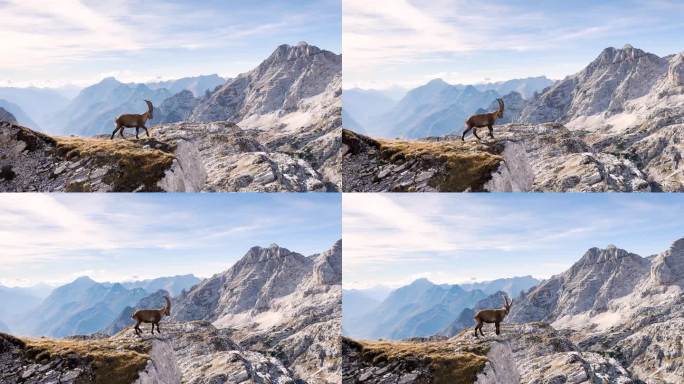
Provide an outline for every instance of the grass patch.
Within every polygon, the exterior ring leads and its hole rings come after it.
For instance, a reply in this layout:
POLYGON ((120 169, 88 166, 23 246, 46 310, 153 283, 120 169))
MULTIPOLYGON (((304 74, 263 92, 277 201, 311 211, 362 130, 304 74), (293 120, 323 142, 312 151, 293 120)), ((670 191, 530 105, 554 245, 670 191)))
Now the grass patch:
POLYGON ((411 159, 418 159, 429 164, 445 164, 446 170, 445 174, 435 176, 430 182, 431 186, 442 192, 460 192, 469 189, 473 191, 481 191, 485 183, 491 179, 491 174, 497 170, 504 158, 498 154, 503 151, 503 147, 497 144, 489 145, 475 142, 447 141, 424 141, 420 140, 412 141, 377 139, 382 157, 391 162, 402 162, 411 159))
POLYGON ((357 341, 348 340, 352 346, 359 350, 362 358, 366 361, 375 365, 386 362, 414 360, 427 364, 432 373, 435 384, 469 384, 475 382, 477 374, 483 370, 487 361, 486 356, 490 349, 485 346, 468 348, 468 350, 458 350, 453 342, 446 341, 426 342, 417 342, 357 341))
POLYGON ((149 359, 148 353, 150 348, 147 344, 134 342, 126 343, 114 343, 106 339, 98 340, 45 339, 44 339, 24 339, 26 357, 37 362, 61 357, 69 364, 77 366, 79 362, 86 362, 92 365, 94 371, 96 384, 128 384, 138 379, 138 373, 146 367, 149 359))
MULTIPOLYGON (((172 147, 165 148, 165 151, 151 148, 144 149, 143 146, 154 141, 149 139, 133 140, 113 140, 97 138, 57 137, 55 146, 57 155, 67 160, 75 160, 81 158, 89 158, 94 159, 96 165, 100 166, 109 165, 115 167, 104 177, 104 181, 111 185, 114 192, 130 192, 142 187, 141 191, 148 192, 162 191, 157 185, 158 181, 164 177, 164 173, 172 164, 174 157, 171 153, 172 147)), ((73 186, 73 190, 85 189, 82 186, 73 186)))

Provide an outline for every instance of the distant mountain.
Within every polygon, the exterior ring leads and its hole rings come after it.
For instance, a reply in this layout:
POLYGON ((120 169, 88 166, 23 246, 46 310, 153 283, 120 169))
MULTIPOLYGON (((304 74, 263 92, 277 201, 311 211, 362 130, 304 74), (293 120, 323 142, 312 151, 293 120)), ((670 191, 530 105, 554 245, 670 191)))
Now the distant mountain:
POLYGON ((5 108, 0 107, 0 121, 8 122, 13 123, 17 123, 17 121, 13 114, 12 114, 4 109, 5 108))
POLYGON ((191 116, 191 120, 196 122, 231 121, 238 124, 246 118, 273 114, 281 116, 303 109, 302 100, 322 95, 333 81, 340 76, 341 66, 341 56, 305 43, 295 46, 281 45, 264 61, 254 70, 239 75, 218 89, 207 98, 203 99, 191 116))
POLYGON ((24 317, 24 324, 19 328, 13 330, 22 334, 51 336, 58 337, 96 332, 110 324, 123 308, 136 303, 148 294, 145 290, 138 288, 129 290, 117 283, 98 283, 87 277, 81 277, 70 283, 57 288, 44 300, 24 317))
POLYGON ((369 135, 390 138, 396 137, 413 139, 431 136, 439 136, 460 132, 467 117, 487 108, 498 97, 511 94, 511 111, 522 109, 523 96, 529 97, 554 83, 545 77, 518 79, 497 83, 471 85, 449 84, 441 79, 435 79, 424 85, 408 91, 400 101, 395 102, 388 98, 380 91, 345 91, 345 101, 350 107, 349 116, 360 124, 369 135), (513 92, 518 92, 521 96, 520 100, 516 99, 513 92), (384 108, 385 113, 376 113, 384 108))
POLYGON ((342 109, 342 124, 344 128, 350 129, 356 132, 363 133, 365 132, 365 128, 363 127, 350 115, 346 109, 342 109))
MULTIPOLYGON (((19 105, 13 103, 6 100, 0 99, 0 108, 11 114, 18 123, 25 126, 36 129, 40 128, 22 109, 19 105)), ((7 119, 2 121, 8 121, 7 119)))
POLYGON ((554 81, 544 76, 540 76, 538 77, 532 77, 520 79, 514 79, 506 81, 491 83, 476 84, 475 87, 481 91, 493 90, 502 96, 513 92, 519 93, 523 98, 528 99, 532 98, 537 93, 554 84, 554 81))
POLYGON ((544 281, 525 294, 523 299, 517 302, 510 315, 510 320, 519 322, 542 321, 553 322, 561 318, 570 317, 584 313, 593 316, 607 310, 610 302, 632 293, 638 283, 640 278, 649 272, 651 264, 649 260, 614 246, 610 246, 604 249, 594 248, 589 249, 580 260, 573 265, 568 271, 544 281))
POLYGON ((463 289, 470 290, 478 289, 489 295, 495 294, 500 291, 504 292, 513 298, 518 297, 520 293, 526 291, 540 283, 540 280, 528 275, 528 276, 505 278, 482 282, 459 284, 463 289))
POLYGON ((20 123, 35 129, 45 129, 52 128, 52 116, 58 111, 66 107, 70 100, 55 89, 30 87, 25 88, 9 87, 0 87, 0 98, 17 105, 20 109, 24 111, 25 115, 21 118, 15 114, 20 123))
POLYGON ((114 335, 122 330, 135 324, 135 322, 131 317, 135 312, 136 310, 143 309, 152 309, 163 308, 166 304, 165 297, 169 297, 171 296, 168 291, 161 289, 152 294, 141 299, 134 306, 126 306, 116 318, 106 327, 100 330, 100 332, 109 335, 114 335))
POLYGON ((57 113, 55 123, 61 129, 60 134, 73 134, 83 136, 93 136, 99 134, 108 134, 112 132, 115 126, 114 120, 119 115, 127 113, 144 113, 147 109, 144 100, 150 100, 156 106, 172 95, 167 89, 158 89, 154 90, 143 84, 123 84, 111 76, 98 83, 82 90, 77 97, 70 102, 66 108, 57 113))
POLYGON ((120 283, 128 289, 141 288, 148 292, 155 292, 162 290, 169 292, 174 297, 180 294, 184 290, 188 290, 198 283, 202 280, 191 274, 186 275, 181 275, 144 280, 140 281, 126 282, 120 283))
MULTIPOLYGON (((374 90, 367 90, 356 88, 343 90, 342 96, 343 100, 343 113, 347 114, 349 121, 357 121, 359 126, 364 127, 373 121, 373 118, 381 115, 388 111, 395 105, 397 101, 390 98, 380 91, 374 90)), ((358 131, 344 121, 345 128, 351 129, 358 132, 363 133, 365 129, 358 131)))
POLYGON ((354 337, 363 338, 377 338, 400 339, 417 336, 431 336, 443 329, 465 309, 471 307, 480 300, 488 296, 479 290, 468 291, 457 285, 436 285, 425 279, 419 279, 408 285, 395 290, 378 306, 368 313, 357 318, 345 322, 345 331, 354 337))
POLYGON ((367 295, 363 292, 355 289, 350 290, 343 290, 343 318, 357 318, 371 311, 382 302, 367 295))
POLYGON ((199 104, 200 99, 194 97, 191 91, 187 90, 184 90, 166 99, 157 107, 150 125, 181 122, 187 120, 190 116, 195 107, 199 104))
POLYGON ((0 302, 2 305, 0 308, 0 321, 12 326, 14 329, 14 324, 22 321, 18 320, 26 313, 40 304, 41 299, 31 292, 24 288, 13 288, 0 286, 0 302))
POLYGON ((185 90, 190 91, 194 97, 202 97, 207 92, 212 92, 219 86, 223 85, 229 79, 225 79, 215 74, 210 75, 204 75, 192 77, 188 77, 172 80, 144 83, 153 90, 166 89, 173 95, 185 90))
POLYGON ((307 257, 275 245, 266 248, 253 247, 228 270, 208 278, 177 298, 174 304, 173 317, 177 321, 210 320, 217 328, 232 328, 233 337, 239 339, 241 345, 250 346, 256 343, 272 355, 280 356, 287 366, 308 382, 332 383, 341 380, 339 340, 341 313, 341 240, 327 251, 307 257))
POLYGON ((460 131, 466 118, 479 108, 488 105, 500 95, 496 91, 490 91, 481 92, 472 86, 451 85, 440 79, 436 79, 422 86, 409 91, 394 107, 369 123, 367 130, 371 135, 387 137, 418 138, 430 136, 437 136, 460 131))
POLYGON ((623 113, 630 103, 654 91, 654 87, 666 77, 674 81, 670 86, 676 86, 676 67, 671 67, 672 56, 662 58, 633 47, 627 44, 623 49, 607 48, 583 70, 556 83, 530 102, 523 111, 520 117, 520 122, 533 123, 556 122, 567 123, 577 118, 603 114, 603 118, 623 113))

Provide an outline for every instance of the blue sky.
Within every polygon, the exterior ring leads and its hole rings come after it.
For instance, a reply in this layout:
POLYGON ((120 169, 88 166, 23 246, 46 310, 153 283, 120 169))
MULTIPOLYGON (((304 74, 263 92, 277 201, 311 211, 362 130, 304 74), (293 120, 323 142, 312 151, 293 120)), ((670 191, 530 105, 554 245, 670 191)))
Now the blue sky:
POLYGON ((340 201, 338 194, 303 194, 218 193, 206 194, 1 194, 0 202, 0 285, 25 286, 43 282, 54 284, 67 282, 86 274, 98 281, 121 281, 191 273, 204 277, 226 270, 254 245, 266 247, 273 243, 308 256, 329 249, 340 236, 340 201))
POLYGON ((339 54, 341 42, 341 0, 261 0, 257 1, 225 0, 194 1, 190 0, 63 0, 51 2, 40 0, 0 0, 0 48, 4 54, 0 56, 0 85, 17 85, 58 86, 71 83, 86 85, 108 76, 115 76, 125 81, 145 81, 158 78, 166 79, 194 75, 217 73, 224 76, 234 76, 255 67, 280 44, 296 44, 302 40, 339 54))
POLYGON ((591 247, 605 247, 612 244, 643 256, 664 252, 674 240, 684 237, 684 197, 680 194, 582 194, 578 193, 482 194, 444 194, 344 194, 343 199, 343 283, 345 288, 364 288, 382 285, 395 287, 423 277, 438 283, 459 283, 527 275, 543 278, 565 271, 591 247))
POLYGON ((559 79, 581 70, 605 48, 611 46, 622 48, 626 43, 662 56, 683 51, 682 38, 684 31, 684 2, 677 0, 617 0, 595 1, 467 0, 378 0, 371 2, 364 0, 344 0, 343 8, 344 87, 383 88, 395 85, 414 87, 435 78, 442 78, 451 83, 474 83, 543 75, 559 79))

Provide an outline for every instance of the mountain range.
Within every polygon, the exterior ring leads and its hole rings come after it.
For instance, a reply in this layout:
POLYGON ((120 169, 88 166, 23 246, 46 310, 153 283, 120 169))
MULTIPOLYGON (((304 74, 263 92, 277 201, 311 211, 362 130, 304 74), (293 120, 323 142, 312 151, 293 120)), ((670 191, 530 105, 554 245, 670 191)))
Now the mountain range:
POLYGON ((343 339, 345 380, 352 382, 363 377, 363 382, 381 383, 409 376, 418 382, 433 382, 451 377, 455 371, 472 382, 483 383, 603 382, 610 383, 679 383, 684 373, 684 345, 680 342, 684 336, 684 238, 675 240, 664 252, 644 257, 612 245, 587 250, 570 268, 531 287, 515 298, 510 312, 503 322, 500 335, 495 335, 493 326, 485 325, 485 337, 475 338, 472 333, 473 315, 478 308, 502 306, 501 293, 496 293, 465 310, 446 328, 438 334, 395 341, 375 341, 343 339))
POLYGON ((114 376, 121 382, 152 383, 280 383, 284 384, 337 383, 341 380, 341 354, 339 341, 341 312, 342 244, 338 240, 328 250, 307 256, 286 249, 274 244, 267 247, 253 247, 230 268, 181 291, 179 296, 172 298, 171 316, 163 319, 160 326, 161 334, 152 335, 145 324, 143 336, 137 336, 132 329, 130 315, 136 308, 159 308, 168 292, 161 290, 150 293, 139 287, 175 286, 194 279, 184 276, 128 283, 129 289, 118 283, 97 283, 85 276, 54 290, 33 316, 43 322, 52 319, 49 329, 65 327, 63 321, 76 308, 96 302, 95 306, 85 311, 77 312, 82 318, 69 329, 88 331, 104 323, 104 319, 90 321, 94 312, 103 313, 105 305, 112 312, 114 306, 121 308, 96 334, 62 338, 20 338, 0 333, 0 366, 5 381, 35 384, 53 381, 68 382, 106 382, 114 376), (54 314, 57 307, 61 316, 54 314))
POLYGON ((447 332, 447 328, 454 330, 453 320, 465 316, 463 312, 472 314, 473 309, 491 305, 496 309, 502 306, 501 292, 513 297, 537 284, 539 280, 526 276, 463 285, 435 284, 426 279, 419 279, 410 284, 394 290, 382 301, 376 300, 358 290, 345 290, 343 304, 344 311, 343 322, 344 333, 357 338, 380 339, 402 339, 412 337, 422 337, 447 332))
POLYGON ((381 151, 372 151, 376 145, 371 138, 359 140, 349 133, 343 165, 345 191, 442 191, 449 192, 469 190, 508 191, 584 191, 588 192, 623 191, 684 191, 684 177, 681 146, 684 122, 684 52, 661 57, 627 45, 620 49, 606 48, 582 70, 545 88, 526 101, 517 92, 504 95, 508 108, 494 130, 494 139, 477 140, 469 136, 461 143, 460 129, 434 137, 424 137, 433 134, 431 123, 420 124, 422 140, 384 140, 381 151), (387 153, 388 148, 400 150, 401 156, 387 153))
POLYGON ((51 136, 12 123, 3 123, 0 128, 9 139, 0 142, 0 150, 10 153, 0 163, 8 177, 0 177, 0 191, 253 191, 338 191, 341 187, 341 56, 304 43, 295 46, 281 45, 255 69, 240 75, 200 97, 196 97, 187 90, 172 96, 165 87, 155 90, 144 84, 123 84, 111 78, 85 90, 61 113, 62 118, 74 120, 68 124, 73 133, 88 135, 111 132, 112 109, 144 112, 143 97, 158 104, 150 131, 151 136, 122 143, 104 136, 94 138, 51 136), (15 151, 24 146, 31 137, 30 151, 15 151))
POLYGON ((0 318, 14 334, 61 337, 79 334, 90 334, 100 331, 111 324, 126 307, 132 306, 158 289, 167 289, 171 292, 181 293, 184 289, 188 289, 201 280, 191 275, 166 277, 141 281, 121 283, 99 283, 87 277, 81 277, 70 283, 55 288, 45 297, 36 296, 35 290, 22 288, 10 288, 0 287, 0 297, 7 305, 0 314, 0 318))
POLYGON ((516 93, 523 98, 530 98, 555 82, 545 77, 533 77, 535 78, 517 79, 502 82, 471 85, 449 84, 441 79, 434 79, 426 84, 409 91, 397 102, 389 98, 382 91, 354 89, 344 91, 344 110, 348 114, 344 123, 347 128, 374 136, 407 138, 411 139, 449 134, 461 130, 463 121, 469 116, 489 106, 497 98, 516 93))
POLYGON ((337 241, 330 250, 317 254, 305 256, 273 244, 267 248, 253 247, 236 263, 228 270, 205 280, 177 298, 174 304, 173 318, 177 321, 207 320, 220 329, 232 329, 232 338, 250 349, 281 357, 285 366, 306 382, 337 382, 340 376, 339 363, 340 354, 338 340, 341 328, 341 241, 337 241))

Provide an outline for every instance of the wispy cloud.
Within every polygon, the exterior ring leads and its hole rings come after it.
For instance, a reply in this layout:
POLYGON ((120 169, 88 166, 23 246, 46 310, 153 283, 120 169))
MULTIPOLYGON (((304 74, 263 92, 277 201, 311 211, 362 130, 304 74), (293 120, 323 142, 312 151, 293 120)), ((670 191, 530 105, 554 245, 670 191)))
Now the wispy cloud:
POLYGON ((665 196, 660 199, 651 196, 614 198, 607 196, 583 195, 500 195, 428 194, 415 195, 375 194, 351 194, 343 196, 344 275, 346 285, 355 287, 381 284, 394 285, 407 283, 418 277, 426 277, 437 282, 461 282, 474 279, 482 280, 531 274, 543 278, 561 272, 577 261, 588 248, 595 246, 603 247, 611 243, 644 255, 665 249, 670 242, 684 235, 678 229, 677 217, 684 211, 684 206, 665 196), (634 241, 635 234, 639 234, 644 241, 634 241))
POLYGON ((671 18, 679 5, 668 1, 654 2, 631 0, 626 3, 619 1, 594 2, 582 1, 573 3, 521 1, 515 2, 493 0, 488 2, 469 0, 441 0, 426 2, 410 0, 385 0, 370 2, 362 0, 344 0, 343 5, 345 88, 390 85, 413 86, 431 73, 448 72, 452 82, 473 83, 486 79, 508 80, 510 76, 526 77, 544 74, 554 78, 563 77, 587 64, 587 59, 598 54, 589 50, 630 42, 637 43, 660 31, 669 42, 678 27, 681 31, 682 23, 671 18), (558 69, 560 63, 568 64, 558 69))
POLYGON ((158 277, 164 275, 194 273, 204 277, 225 270, 252 246, 275 243, 306 254, 323 251, 340 237, 340 221, 339 202, 332 196, 247 194, 250 196, 232 195, 156 195, 134 196, 89 194, 85 195, 3 194, 0 198, 0 283, 49 281, 66 281, 90 271, 96 277, 118 280, 126 276, 158 277))
MULTIPOLYGON (((283 2, 268 0, 256 4, 245 2, 198 2, 187 0, 151 0, 147 1, 117 0, 103 2, 90 0, 67 0, 56 2, 37 0, 1 0, 0 5, 0 44, 3 54, 0 58, 0 69, 8 78, 0 78, 0 82, 10 82, 14 84, 56 82, 55 75, 69 76, 62 81, 78 83, 91 82, 95 74, 110 72, 129 73, 131 79, 140 80, 141 76, 169 77, 178 75, 178 64, 185 69, 184 75, 197 75, 202 62, 214 62, 223 58, 232 57, 224 68, 216 67, 211 72, 235 76, 234 61, 244 62, 238 71, 248 70, 278 45, 312 39, 327 43, 340 44, 340 10, 335 7, 339 0, 283 2)), ((338 44, 324 48, 339 50, 338 44)))

